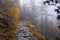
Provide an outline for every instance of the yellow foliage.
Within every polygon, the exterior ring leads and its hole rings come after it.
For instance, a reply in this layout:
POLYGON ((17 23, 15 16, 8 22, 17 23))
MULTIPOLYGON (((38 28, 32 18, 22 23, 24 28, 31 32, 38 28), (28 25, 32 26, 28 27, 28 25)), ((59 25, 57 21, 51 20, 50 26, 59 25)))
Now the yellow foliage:
MULTIPOLYGON (((2 15, 4 12, 6 12, 6 14, 10 16, 10 18, 8 17, 8 19, 7 19, 8 20, 6 24, 2 24, 5 25, 3 30, 3 28, 0 28, 0 32, 3 32, 4 35, 6 36, 6 40, 8 40, 9 38, 13 38, 15 35, 14 34, 18 30, 18 21, 19 21, 19 8, 18 8, 18 4, 17 3, 14 3, 12 5, 10 3, 12 3, 12 0, 5 0, 5 2, 7 2, 7 6, 8 8, 7 9, 4 3, 3 5, 0 5, 0 12, 1 10, 6 10, 1 13, 2 15), (11 7, 9 5, 11 5, 11 7), (10 19, 9 21, 8 19, 10 19), (6 26, 7 25, 7 27, 6 26), (5 8, 6 8, 6 9, 5 8)), ((3 16, 3 15, 2 16, 3 16)), ((5 22, 5 21, 4 22, 5 22)))
POLYGON ((38 28, 34 26, 35 27, 31 27, 31 25, 28 25, 29 30, 36 36, 38 36, 36 37, 40 40, 46 40, 44 36, 41 34, 40 33, 39 29, 38 28))
POLYGON ((12 16, 12 19, 17 22, 18 18, 19 13, 18 15, 19 12, 18 5, 16 4, 14 5, 10 8, 7 9, 9 10, 7 10, 10 16, 12 16))
POLYGON ((5 0, 8 2, 6 3, 11 3, 13 1, 11 0, 5 0))
POLYGON ((12 17, 12 22, 16 25, 12 25, 13 29, 15 29, 16 30, 18 26, 19 15, 19 11, 18 6, 19 5, 15 4, 13 6, 7 9, 8 14, 12 17), (14 28, 14 26, 15 26, 15 27, 14 28))

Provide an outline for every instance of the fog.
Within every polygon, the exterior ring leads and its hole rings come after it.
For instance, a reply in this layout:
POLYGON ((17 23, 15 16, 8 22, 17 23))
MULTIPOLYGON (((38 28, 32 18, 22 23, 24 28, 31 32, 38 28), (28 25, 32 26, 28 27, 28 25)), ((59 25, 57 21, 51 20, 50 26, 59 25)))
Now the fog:
POLYGON ((60 37, 60 31, 57 26, 57 12, 53 11, 56 9, 57 9, 57 7, 52 5, 46 5, 48 4, 44 5, 43 2, 44 1, 46 0, 21 0, 19 1, 20 5, 21 13, 20 17, 20 21, 21 21, 27 18, 28 16, 28 18, 32 23, 33 24, 37 26, 39 28, 40 28, 41 33, 45 35, 46 36, 52 37, 55 38, 56 36, 60 37))

